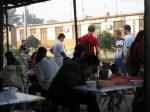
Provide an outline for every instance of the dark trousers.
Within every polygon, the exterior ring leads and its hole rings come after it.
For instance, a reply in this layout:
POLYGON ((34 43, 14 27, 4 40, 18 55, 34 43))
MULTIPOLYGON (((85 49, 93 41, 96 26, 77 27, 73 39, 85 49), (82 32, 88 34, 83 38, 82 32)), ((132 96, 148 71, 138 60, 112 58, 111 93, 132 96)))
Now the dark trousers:
POLYGON ((51 99, 52 103, 58 104, 68 108, 69 110, 69 112, 80 112, 80 104, 84 104, 88 106, 87 107, 88 112, 100 112, 100 111, 96 98, 93 94, 89 93, 80 92, 76 91, 72 92, 66 92, 65 94, 63 93, 61 94, 60 92, 58 95, 54 94, 51 94, 50 101, 51 99))

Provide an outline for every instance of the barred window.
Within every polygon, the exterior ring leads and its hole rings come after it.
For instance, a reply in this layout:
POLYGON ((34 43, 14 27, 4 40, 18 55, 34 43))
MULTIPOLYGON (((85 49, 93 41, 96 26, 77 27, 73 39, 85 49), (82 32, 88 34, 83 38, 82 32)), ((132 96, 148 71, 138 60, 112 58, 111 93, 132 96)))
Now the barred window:
POLYGON ((25 29, 21 29, 20 31, 19 29, 20 40, 21 40, 25 39, 24 30, 25 29))
POLYGON ((30 35, 36 35, 36 29, 30 29, 30 35))
POLYGON ((41 31, 41 40, 47 40, 47 28, 42 28, 40 29, 41 31))
POLYGON ((60 27, 55 27, 55 31, 56 39, 60 33, 63 33, 63 26, 58 26, 60 27))
POLYGON ((143 30, 144 28, 144 21, 145 20, 141 19, 139 21, 139 30, 143 30))
POLYGON ((125 21, 114 21, 114 30, 121 29, 124 27, 125 23, 125 21))
MULTIPOLYGON (((78 38, 81 37, 81 25, 77 25, 77 28, 78 38)), ((72 33, 73 38, 75 38, 75 26, 73 24, 72 29, 73 32, 72 33)))
POLYGON ((98 36, 98 35, 101 30, 101 24, 100 23, 96 23, 94 24, 95 28, 96 36, 98 36))

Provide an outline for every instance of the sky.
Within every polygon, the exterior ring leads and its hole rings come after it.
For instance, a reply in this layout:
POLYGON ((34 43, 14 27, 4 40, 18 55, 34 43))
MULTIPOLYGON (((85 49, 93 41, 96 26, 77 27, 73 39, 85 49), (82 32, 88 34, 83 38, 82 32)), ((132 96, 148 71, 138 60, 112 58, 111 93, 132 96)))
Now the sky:
MULTIPOLYGON (((80 19, 86 16, 98 17, 106 15, 107 12, 111 13, 109 14, 111 15, 129 13, 144 12, 144 0, 76 0, 77 8, 77 18, 80 19)), ((27 6, 27 9, 29 9, 29 12, 32 13, 36 14, 37 17, 45 19, 45 21, 49 20, 53 20, 63 21, 70 20, 74 18, 73 7, 73 0, 52 0, 50 1, 44 2, 31 5, 27 6)), ((17 14, 23 14, 24 10, 24 7, 20 7, 22 8, 17 8, 17 14)))

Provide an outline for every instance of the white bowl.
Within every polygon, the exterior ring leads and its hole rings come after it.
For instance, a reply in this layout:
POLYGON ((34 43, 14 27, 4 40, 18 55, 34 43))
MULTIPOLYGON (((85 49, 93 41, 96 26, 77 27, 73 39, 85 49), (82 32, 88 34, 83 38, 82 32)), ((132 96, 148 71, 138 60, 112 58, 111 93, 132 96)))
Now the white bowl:
POLYGON ((90 81, 86 81, 86 85, 91 88, 96 88, 96 81, 92 80, 90 81))
POLYGON ((130 80, 130 83, 136 85, 142 84, 143 82, 143 80, 130 80))

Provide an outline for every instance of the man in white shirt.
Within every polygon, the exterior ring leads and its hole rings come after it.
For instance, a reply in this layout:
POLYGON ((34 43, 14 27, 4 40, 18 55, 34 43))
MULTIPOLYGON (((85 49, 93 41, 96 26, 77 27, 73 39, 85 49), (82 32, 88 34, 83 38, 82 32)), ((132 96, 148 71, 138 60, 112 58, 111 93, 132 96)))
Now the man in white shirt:
POLYGON ((124 29, 125 35, 127 35, 124 42, 124 47, 123 51, 124 57, 123 61, 125 65, 126 71, 128 74, 129 76, 131 74, 131 70, 129 64, 130 66, 129 62, 130 64, 130 57, 129 59, 130 52, 130 48, 135 39, 135 38, 131 33, 131 29, 130 25, 124 25, 124 29))
POLYGON ((37 72, 36 70, 36 75, 38 82, 42 89, 46 90, 46 91, 48 90, 51 83, 53 79, 57 73, 59 69, 59 66, 58 66, 53 58, 47 58, 46 55, 47 51, 46 48, 42 47, 38 48, 38 49, 36 57, 36 61, 37 65, 36 68, 37 72))
POLYGON ((123 63, 122 64, 123 60, 123 51, 124 39, 122 38, 122 34, 120 30, 116 30, 115 33, 116 40, 115 47, 116 45, 116 50, 114 64, 120 65, 119 66, 121 70, 121 74, 125 73, 124 72, 123 63))
POLYGON ((44 90, 48 90, 49 87, 53 79, 57 73, 59 69, 59 68, 54 59, 53 58, 49 58, 45 57, 37 64, 37 72, 36 77, 37 75, 38 82, 40 85, 44 90))
POLYGON ((66 52, 65 54, 64 48, 62 42, 64 41, 65 37, 66 36, 62 33, 61 32, 58 36, 58 37, 53 46, 50 50, 51 53, 54 54, 54 58, 56 62, 59 66, 60 68, 63 64, 63 58, 67 57, 66 56, 66 52))

